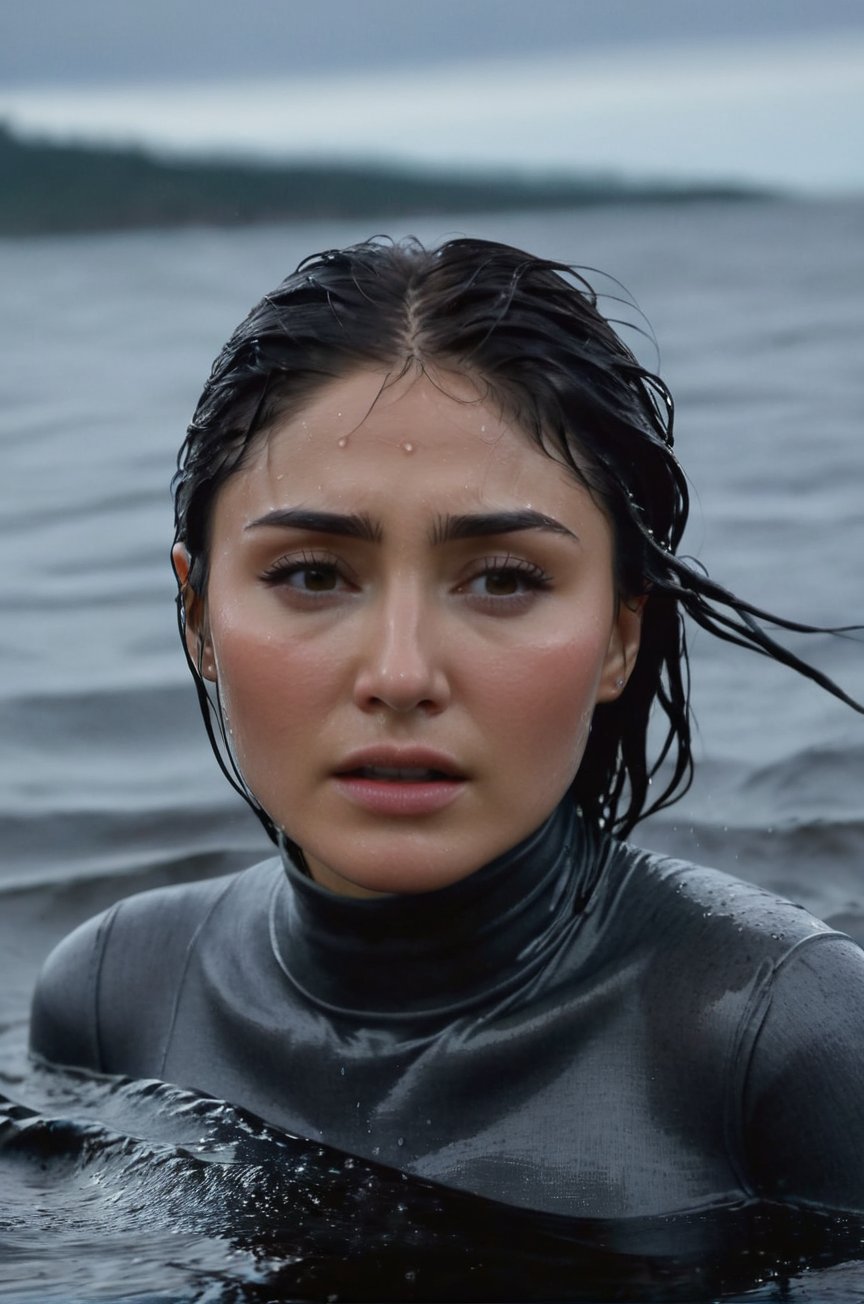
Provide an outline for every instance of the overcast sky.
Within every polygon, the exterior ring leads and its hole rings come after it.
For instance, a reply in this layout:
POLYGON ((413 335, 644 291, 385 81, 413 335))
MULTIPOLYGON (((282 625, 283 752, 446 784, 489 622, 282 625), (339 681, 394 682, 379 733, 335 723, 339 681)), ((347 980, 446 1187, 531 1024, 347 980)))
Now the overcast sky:
POLYGON ((429 166, 606 173, 655 179, 757 182, 823 193, 864 193, 864 0, 0 0, 0 119, 29 134, 150 146, 163 153, 392 161, 429 166))
POLYGON ((664 44, 697 38, 779 36, 854 29, 864 32, 864 0, 0 0, 0 85, 189 79, 419 65, 456 59, 589 49, 599 45, 664 44))

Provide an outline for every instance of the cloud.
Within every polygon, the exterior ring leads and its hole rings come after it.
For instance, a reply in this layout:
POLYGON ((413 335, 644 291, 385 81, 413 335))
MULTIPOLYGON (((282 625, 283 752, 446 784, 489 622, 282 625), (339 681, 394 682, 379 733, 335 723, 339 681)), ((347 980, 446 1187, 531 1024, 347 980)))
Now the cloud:
POLYGON ((725 178, 844 190, 864 189, 864 160, 850 123, 864 121, 864 32, 850 35, 612 50, 499 60, 472 60, 415 70, 190 84, 17 89, 0 93, 0 113, 27 130, 60 136, 144 142, 162 149, 287 157, 392 158, 426 165, 510 167, 534 170, 589 170, 677 178, 725 178))

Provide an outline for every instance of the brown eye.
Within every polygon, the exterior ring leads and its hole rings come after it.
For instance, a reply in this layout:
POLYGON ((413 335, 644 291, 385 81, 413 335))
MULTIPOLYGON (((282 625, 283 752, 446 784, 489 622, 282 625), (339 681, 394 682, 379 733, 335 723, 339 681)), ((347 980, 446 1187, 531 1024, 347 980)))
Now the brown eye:
POLYGON ((328 592, 336 589, 338 578, 335 568, 319 566, 306 566, 294 572, 292 587, 304 589, 309 592, 328 592))
POLYGON ((524 579, 512 570, 490 570, 484 575, 486 593, 491 596, 511 596, 525 588, 524 579))
POLYGON ((535 595, 549 588, 552 580, 541 569, 529 561, 517 558, 506 557, 486 560, 477 574, 461 586, 461 591, 492 613, 504 614, 517 611, 530 602, 535 595))
POLYGON ((268 586, 281 588, 299 596, 326 595, 337 593, 351 587, 337 564, 300 558, 296 559, 282 558, 261 577, 268 586))

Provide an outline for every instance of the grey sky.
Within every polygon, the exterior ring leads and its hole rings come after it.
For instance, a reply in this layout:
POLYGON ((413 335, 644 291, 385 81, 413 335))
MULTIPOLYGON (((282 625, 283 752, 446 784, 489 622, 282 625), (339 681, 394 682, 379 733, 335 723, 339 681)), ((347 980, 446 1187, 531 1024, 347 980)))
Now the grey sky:
POLYGON ((695 38, 765 36, 864 28, 863 0, 26 0, 0 0, 0 85, 193 79, 231 76, 418 65, 464 57, 526 54, 618 44, 662 44, 695 38))

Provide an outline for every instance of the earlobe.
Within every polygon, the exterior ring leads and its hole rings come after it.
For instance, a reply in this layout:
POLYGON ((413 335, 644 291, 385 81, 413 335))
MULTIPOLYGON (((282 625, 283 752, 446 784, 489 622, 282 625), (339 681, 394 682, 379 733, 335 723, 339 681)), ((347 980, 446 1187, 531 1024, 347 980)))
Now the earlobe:
POLYGON ((204 598, 193 590, 189 582, 191 560, 188 551, 183 543, 177 542, 172 549, 172 564, 178 585, 183 635, 191 662, 202 678, 216 681, 216 671, 212 645, 207 628, 206 609, 204 598))
POLYGON ((606 659, 597 695, 597 702, 608 702, 616 700, 624 690, 634 667, 640 646, 643 610, 648 595, 640 595, 634 598, 619 601, 606 659))

